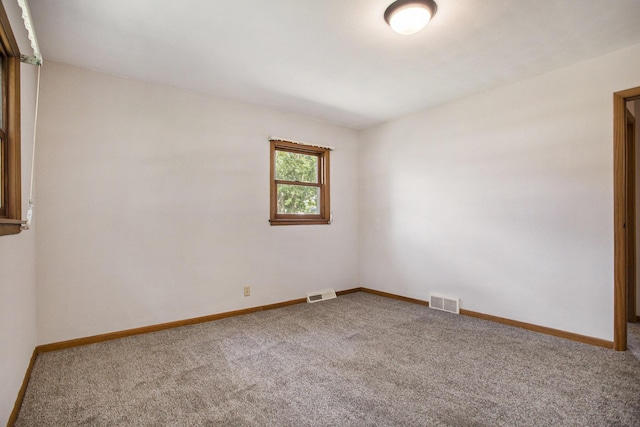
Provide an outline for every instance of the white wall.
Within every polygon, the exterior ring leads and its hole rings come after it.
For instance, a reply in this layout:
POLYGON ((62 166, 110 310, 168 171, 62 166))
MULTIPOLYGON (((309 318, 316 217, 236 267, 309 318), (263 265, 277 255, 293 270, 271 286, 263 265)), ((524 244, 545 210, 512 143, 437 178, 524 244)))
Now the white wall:
POLYGON ((357 131, 306 118, 172 88, 112 76, 51 62, 43 70, 36 183, 39 195, 38 266, 38 342, 42 344, 305 297, 307 291, 332 287, 338 290, 358 287, 358 208, 357 131), (269 222, 269 135, 336 146, 331 155, 331 205, 335 220, 332 225, 270 227, 269 222), (252 286, 252 297, 242 297, 244 285, 252 286))
POLYGON ((361 132, 360 138, 361 224, 361 281, 363 286, 425 300, 431 291, 461 298, 466 309, 610 340, 613 336, 613 211, 612 92, 640 85, 640 45, 461 100, 361 132))
MULTIPOLYGON (((35 284, 35 229, 15 235, 0 237, 0 421, 0 425, 5 425, 10 415, 36 343, 35 284)), ((22 64, 21 69, 21 88, 22 184, 23 218, 26 213, 29 194, 35 97, 35 67, 22 64)), ((9 18, 21 51, 29 54, 29 44, 22 23, 20 10, 15 1, 2 1, 9 18)))

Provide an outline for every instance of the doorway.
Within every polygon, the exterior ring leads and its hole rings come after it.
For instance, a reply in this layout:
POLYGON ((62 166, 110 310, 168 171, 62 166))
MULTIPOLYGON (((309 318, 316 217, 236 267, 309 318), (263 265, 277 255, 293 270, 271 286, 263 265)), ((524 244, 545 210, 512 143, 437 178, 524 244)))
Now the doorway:
POLYGON ((627 349, 627 323, 633 314, 633 321, 637 320, 635 298, 636 294, 635 271, 635 239, 635 142, 631 138, 630 132, 635 130, 635 119, 629 117, 626 103, 640 98, 640 86, 632 89, 614 93, 614 350, 623 351, 627 349))

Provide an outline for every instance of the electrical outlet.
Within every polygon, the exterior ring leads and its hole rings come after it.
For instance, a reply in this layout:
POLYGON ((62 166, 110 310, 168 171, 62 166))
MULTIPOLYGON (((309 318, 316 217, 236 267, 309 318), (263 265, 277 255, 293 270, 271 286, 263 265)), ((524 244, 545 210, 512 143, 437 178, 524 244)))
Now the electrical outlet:
POLYGON ((244 296, 246 297, 250 296, 250 286, 245 286, 244 289, 244 296))

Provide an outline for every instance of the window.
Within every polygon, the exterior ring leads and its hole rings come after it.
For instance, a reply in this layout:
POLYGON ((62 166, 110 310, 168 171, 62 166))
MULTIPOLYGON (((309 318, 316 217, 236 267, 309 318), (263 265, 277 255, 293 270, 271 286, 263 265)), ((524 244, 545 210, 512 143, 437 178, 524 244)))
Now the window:
POLYGON ((329 173, 329 148, 311 146, 280 140, 271 140, 271 212, 270 219, 271 225, 324 224, 328 224, 330 220, 329 173))
POLYGON ((20 233, 21 207, 20 164, 20 107, 19 103, 20 93, 20 53, 3 6, 0 4, 0 144, 0 235, 20 233))

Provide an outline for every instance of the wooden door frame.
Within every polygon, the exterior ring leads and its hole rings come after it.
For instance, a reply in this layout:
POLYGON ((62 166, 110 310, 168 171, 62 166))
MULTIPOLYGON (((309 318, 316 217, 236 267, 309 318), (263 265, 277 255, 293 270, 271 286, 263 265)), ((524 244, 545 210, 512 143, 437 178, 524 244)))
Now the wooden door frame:
POLYGON ((637 284, 636 269, 636 199, 635 195, 636 189, 636 175, 635 118, 628 108, 625 108, 626 131, 625 136, 625 142, 627 169, 626 168, 627 187, 627 208, 626 235, 628 240, 627 245, 627 270, 628 274, 627 281, 627 322, 636 323, 636 288, 637 284))
POLYGON ((627 200, 625 184, 625 166, 627 159, 627 153, 625 149, 626 141, 626 101, 640 97, 640 87, 634 88, 614 93, 613 97, 614 111, 614 139, 613 143, 614 165, 614 350, 623 351, 627 349, 627 264, 625 229, 625 223, 627 200))

